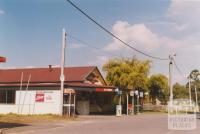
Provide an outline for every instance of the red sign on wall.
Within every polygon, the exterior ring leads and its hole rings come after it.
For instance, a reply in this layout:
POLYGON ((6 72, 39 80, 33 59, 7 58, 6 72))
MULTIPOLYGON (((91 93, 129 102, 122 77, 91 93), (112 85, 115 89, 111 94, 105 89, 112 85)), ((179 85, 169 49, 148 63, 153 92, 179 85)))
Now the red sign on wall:
POLYGON ((44 102, 44 93, 36 93, 35 100, 35 102, 44 102))
POLYGON ((113 90, 112 89, 104 88, 96 88, 96 92, 112 92, 113 90))
POLYGON ((5 57, 1 57, 0 55, 0 62, 6 62, 6 58, 5 57))

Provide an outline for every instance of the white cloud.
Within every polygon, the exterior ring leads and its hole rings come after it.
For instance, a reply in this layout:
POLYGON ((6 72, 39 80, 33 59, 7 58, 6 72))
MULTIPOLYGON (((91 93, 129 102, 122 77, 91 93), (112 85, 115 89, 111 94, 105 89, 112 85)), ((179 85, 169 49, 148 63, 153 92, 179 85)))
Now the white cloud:
MULTIPOLYGON (((153 32, 153 30, 149 27, 147 27, 144 23, 136 24, 132 24, 132 25, 125 21, 118 21, 113 25, 112 32, 121 39, 126 42, 141 50, 148 52, 164 51, 169 50, 169 52, 183 51, 188 53, 192 53, 192 51, 195 51, 200 50, 198 46, 199 46, 200 38, 199 39, 200 33, 200 18, 198 17, 200 13, 200 0, 171 0, 171 3, 166 13, 166 14, 168 21, 167 21, 170 25, 173 30, 174 31, 179 32, 179 34, 178 38, 172 37, 174 36, 169 37, 170 35, 166 36, 166 35, 161 36, 160 33, 153 32), (194 50, 195 47, 198 50, 194 50)), ((125 48, 127 48, 125 45, 121 44, 118 40, 114 39, 113 40, 113 41, 107 45, 104 49, 104 50, 109 51, 120 51, 125 48)), ((162 53, 159 54, 162 55, 162 53)))
POLYGON ((77 49, 83 47, 83 45, 81 44, 70 44, 70 48, 75 49, 77 49))
MULTIPOLYGON (((196 68, 200 70, 199 54, 200 50, 200 43, 199 45, 200 39, 200 17, 198 17, 200 13, 200 0, 171 0, 171 3, 166 13, 166 17, 164 22, 158 20, 157 22, 151 22, 154 28, 161 29, 156 32, 152 29, 151 25, 147 27, 144 23, 136 24, 131 24, 127 22, 123 21, 118 21, 113 25, 112 32, 121 39, 130 44, 134 44, 134 47, 141 50, 153 54, 151 55, 166 56, 169 54, 177 53, 177 61, 178 65, 183 72, 184 76, 187 76, 190 71, 191 70, 196 68), (164 30, 165 34, 162 33, 163 25, 167 27, 168 33, 164 30)), ((111 51, 123 51, 126 47, 122 44, 117 41, 118 40, 113 39, 113 41, 106 46, 104 50, 111 51)), ((165 64, 161 65, 160 61, 159 63, 155 63, 156 69, 159 70, 153 71, 154 73, 158 72, 163 68, 167 68, 165 64)), ((174 82, 185 82, 185 80, 180 76, 176 72, 174 76, 174 82)), ((164 69, 166 73, 168 70, 164 69)))
POLYGON ((0 11, 0 16, 4 15, 5 13, 1 8, 0 11))
MULTIPOLYGON (((113 34, 114 34, 121 39, 126 42, 130 44, 133 44, 135 48, 143 49, 146 51, 150 51, 154 50, 159 47, 161 43, 160 42, 159 37, 143 24, 138 24, 130 25, 128 22, 124 21, 117 21, 113 26, 112 30, 113 34)), ((113 42, 112 42, 105 47, 105 50, 108 51, 116 51, 121 49, 125 47, 126 46, 122 44, 117 40, 113 38, 113 42)))
POLYGON ((171 3, 167 13, 168 17, 174 20, 177 24, 177 30, 192 30, 194 33, 194 30, 200 30, 200 18, 198 17, 200 13, 200 0, 171 0, 171 3))
POLYGON ((171 3, 168 10, 167 15, 170 19, 176 23, 173 28, 178 32, 182 33, 182 36, 180 36, 179 41, 181 45, 178 46, 180 46, 179 50, 187 54, 183 56, 187 56, 189 57, 193 55, 197 55, 195 54, 200 51, 200 43, 199 45, 200 39, 200 18, 198 17, 200 13, 200 0, 171 0, 171 3))
POLYGON ((97 56, 97 62, 101 65, 106 63, 109 59, 109 57, 107 56, 97 56))
MULTIPOLYGON (((113 26, 112 32, 117 36, 124 41, 128 43, 134 47, 140 50, 147 52, 152 52, 158 51, 158 49, 175 49, 179 48, 182 44, 182 41, 177 40, 166 36, 158 36, 160 35, 154 32, 149 28, 148 28, 143 24, 136 24, 130 25, 128 22, 124 21, 117 21, 113 26)), ((104 50, 109 51, 122 51, 122 49, 126 49, 127 47, 123 44, 118 41, 119 40, 113 39, 113 41, 107 45, 104 49, 104 50)))
POLYGON ((97 56, 95 61, 91 61, 87 63, 90 65, 97 65, 101 66, 106 63, 109 59, 111 57, 103 55, 101 56, 97 56))

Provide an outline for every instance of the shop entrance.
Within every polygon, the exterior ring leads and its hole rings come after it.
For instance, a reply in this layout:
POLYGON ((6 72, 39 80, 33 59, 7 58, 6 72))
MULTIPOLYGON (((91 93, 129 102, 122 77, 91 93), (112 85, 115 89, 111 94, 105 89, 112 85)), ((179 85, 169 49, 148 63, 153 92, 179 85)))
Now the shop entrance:
POLYGON ((113 104, 113 100, 115 93, 111 92, 104 92, 86 91, 81 91, 77 93, 77 113, 81 115, 82 114, 86 115, 90 114, 101 115, 105 115, 114 114, 115 112, 115 105, 113 104))
POLYGON ((75 106, 76 101, 76 97, 75 90, 74 90, 70 88, 68 89, 64 89, 63 102, 63 115, 74 116, 75 114, 75 112, 76 108, 75 110, 76 104, 75 106))

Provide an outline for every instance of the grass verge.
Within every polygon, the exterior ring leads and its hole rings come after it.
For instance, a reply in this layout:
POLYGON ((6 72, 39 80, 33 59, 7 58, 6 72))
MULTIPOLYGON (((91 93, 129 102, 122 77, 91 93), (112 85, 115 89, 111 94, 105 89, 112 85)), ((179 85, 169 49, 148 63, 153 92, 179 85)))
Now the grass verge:
POLYGON ((21 115, 15 114, 9 113, 11 114, 0 114, 0 123, 31 123, 35 122, 50 121, 63 121, 76 120, 76 118, 71 118, 67 116, 62 116, 50 114, 38 115, 21 115))

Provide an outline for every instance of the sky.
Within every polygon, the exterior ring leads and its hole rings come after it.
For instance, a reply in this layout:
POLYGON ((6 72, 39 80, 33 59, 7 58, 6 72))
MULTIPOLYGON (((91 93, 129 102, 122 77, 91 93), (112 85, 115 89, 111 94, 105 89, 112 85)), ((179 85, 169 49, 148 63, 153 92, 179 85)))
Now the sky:
MULTIPOLYGON (((96 25, 89 20, 64 0, 0 0, 0 55, 7 57, 7 62, 0 64, 0 68, 48 67, 48 65, 59 66, 60 64, 62 36, 62 29, 65 28, 67 35, 66 62, 66 66, 86 66, 91 65, 98 66, 100 70, 103 64, 111 58, 118 57, 135 57, 142 60, 152 60, 151 74, 158 73, 162 73, 168 76, 168 61, 163 61, 150 59, 128 48, 103 31, 96 25), (77 37, 81 42, 75 40, 71 37, 77 37), (90 47, 86 46, 85 44, 90 45, 90 47)), ((173 81, 182 83, 186 82, 186 78, 191 70, 196 69, 200 69, 200 62, 199 57, 200 53, 200 18, 198 17, 200 13, 200 0, 108 0, 70 0, 73 2, 89 15, 121 39, 136 48, 151 55, 162 58, 166 58, 170 55, 176 54, 175 59, 177 65, 183 74, 181 76, 173 65, 173 81)))

